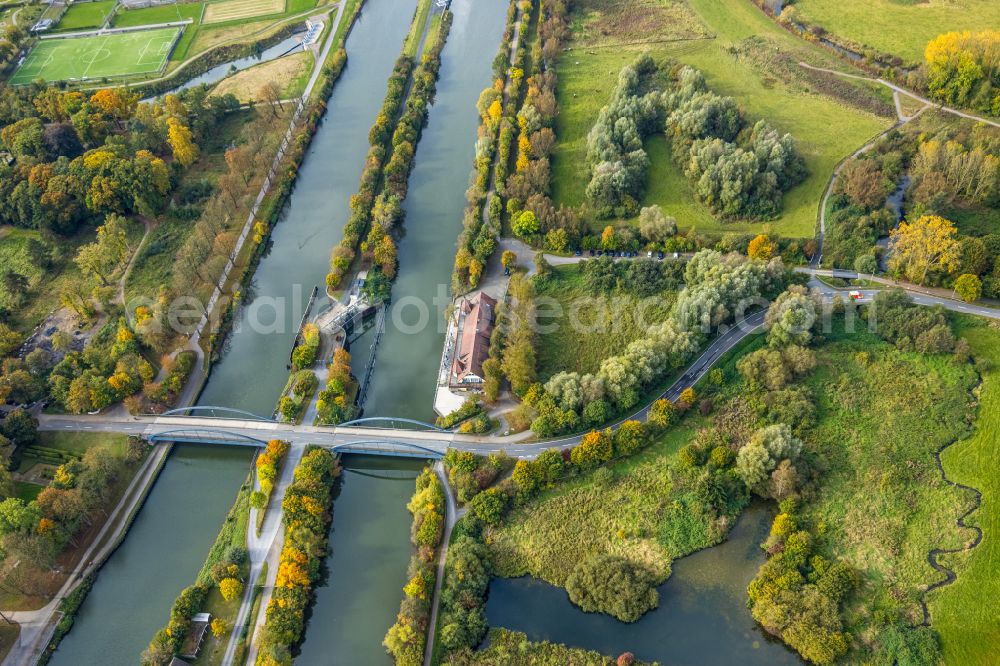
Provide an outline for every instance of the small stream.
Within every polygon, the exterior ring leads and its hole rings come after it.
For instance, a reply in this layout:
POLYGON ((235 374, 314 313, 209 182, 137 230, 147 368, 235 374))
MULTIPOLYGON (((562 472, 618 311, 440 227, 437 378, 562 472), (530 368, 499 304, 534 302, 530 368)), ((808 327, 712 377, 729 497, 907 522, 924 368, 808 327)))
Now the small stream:
POLYGON ((199 75, 176 87, 158 94, 152 98, 142 101, 149 101, 193 87, 204 84, 209 85, 216 83, 234 73, 262 63, 272 61, 287 54, 302 52, 302 39, 305 33, 301 31, 264 50, 257 54, 224 63, 211 68, 199 75))
MULTIPOLYGON (((910 184, 911 180, 909 174, 904 174, 901 178, 896 188, 887 198, 885 206, 893 212, 895 220, 894 230, 905 217, 905 212, 903 207, 906 192, 910 184)), ((884 251, 880 253, 879 268, 882 272, 888 269, 887 263, 888 261, 888 250, 890 235, 885 235, 877 239, 876 246, 884 251)))
POLYGON ((747 587, 766 557, 759 545, 767 536, 772 518, 772 511, 764 503, 756 503, 747 508, 725 542, 676 561, 671 576, 659 589, 659 607, 632 624, 623 623, 608 615, 584 612, 570 602, 564 590, 534 578, 496 579, 491 583, 487 607, 487 619, 490 627, 502 627, 526 633, 531 640, 546 640, 594 650, 613 657, 627 651, 633 652, 638 659, 673 666, 702 666, 706 664, 738 664, 742 666, 789 666, 802 664, 801 660, 781 643, 767 636, 752 618, 745 604, 747 587))

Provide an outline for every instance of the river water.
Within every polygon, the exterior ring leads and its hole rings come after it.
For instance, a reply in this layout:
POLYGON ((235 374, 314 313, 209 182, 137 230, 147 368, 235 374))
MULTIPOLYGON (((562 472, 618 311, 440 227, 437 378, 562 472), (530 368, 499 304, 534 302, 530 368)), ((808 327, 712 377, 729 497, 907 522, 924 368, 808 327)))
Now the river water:
POLYGON ((672 666, 699 666, 707 664, 740 664, 744 666, 766 666, 801 665, 800 659, 782 644, 767 637, 754 621, 745 605, 747 587, 766 557, 758 545, 767 537, 772 515, 765 505, 756 502, 746 510, 724 543, 675 561, 671 577, 659 588, 659 607, 632 624, 625 624, 605 614, 584 612, 570 602, 564 590, 533 578, 497 579, 491 583, 487 607, 488 624, 524 632, 533 640, 547 640, 595 650, 612 657, 631 650, 639 660, 655 661, 672 666))

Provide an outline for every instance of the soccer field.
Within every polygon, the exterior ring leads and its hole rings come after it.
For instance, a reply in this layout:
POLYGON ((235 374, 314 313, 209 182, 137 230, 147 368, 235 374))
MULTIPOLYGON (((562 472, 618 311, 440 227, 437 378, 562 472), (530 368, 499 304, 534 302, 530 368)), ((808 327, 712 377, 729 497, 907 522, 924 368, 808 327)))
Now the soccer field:
POLYGON ((77 38, 65 38, 41 40, 29 54, 23 64, 10 79, 11 84, 25 84, 38 79, 49 81, 59 81, 91 79, 158 72, 163 68, 171 47, 182 29, 176 27, 121 33, 114 33, 77 38))

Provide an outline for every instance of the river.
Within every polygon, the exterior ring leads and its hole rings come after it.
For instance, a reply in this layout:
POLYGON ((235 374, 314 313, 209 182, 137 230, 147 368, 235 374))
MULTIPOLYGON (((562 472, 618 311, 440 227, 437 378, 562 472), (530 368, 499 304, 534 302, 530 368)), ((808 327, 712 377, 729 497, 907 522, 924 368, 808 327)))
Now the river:
POLYGON ((724 543, 675 561, 671 577, 659 588, 659 607, 632 624, 622 623, 608 615, 584 612, 570 602, 564 590, 533 578, 497 579, 491 583, 487 607, 488 624, 524 632, 533 640, 547 640, 595 650, 612 657, 630 650, 639 659, 677 666, 691 666, 707 664, 740 664, 746 666, 766 666, 801 665, 799 658, 782 644, 766 636, 754 621, 745 605, 747 587, 766 557, 758 545, 767 537, 772 514, 763 503, 755 503, 746 510, 724 543))

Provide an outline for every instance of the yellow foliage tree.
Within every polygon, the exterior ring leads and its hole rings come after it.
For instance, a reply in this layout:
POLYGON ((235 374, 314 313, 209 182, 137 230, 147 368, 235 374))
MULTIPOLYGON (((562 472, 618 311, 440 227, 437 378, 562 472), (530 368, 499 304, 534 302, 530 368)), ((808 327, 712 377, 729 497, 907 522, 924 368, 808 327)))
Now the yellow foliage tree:
POLYGON ((228 577, 221 580, 218 586, 223 599, 227 601, 231 601, 241 595, 243 591, 243 583, 236 578, 228 577))
POLYGON ((954 272, 960 264, 960 246, 957 240, 957 230, 951 222, 937 215, 925 215, 912 223, 903 222, 891 232, 889 244, 890 254, 889 266, 892 271, 905 275, 909 280, 923 284, 929 271, 933 269, 942 270, 948 273, 954 272))
POLYGON ((211 620, 210 626, 213 636, 218 639, 225 635, 229 629, 228 623, 217 617, 211 620))
POLYGON ((488 110, 489 116, 492 123, 495 123, 500 120, 503 110, 501 101, 498 99, 493 102, 490 106, 488 110))
POLYGON ((194 142, 192 133, 189 128, 182 123, 179 119, 172 117, 167 120, 168 130, 168 142, 170 143, 174 157, 185 167, 189 166, 198 159, 199 152, 198 147, 194 142))
POLYGON ((774 245, 767 234, 760 234, 751 240, 748 246, 747 253, 748 257, 756 259, 767 260, 773 257, 776 249, 774 245))

